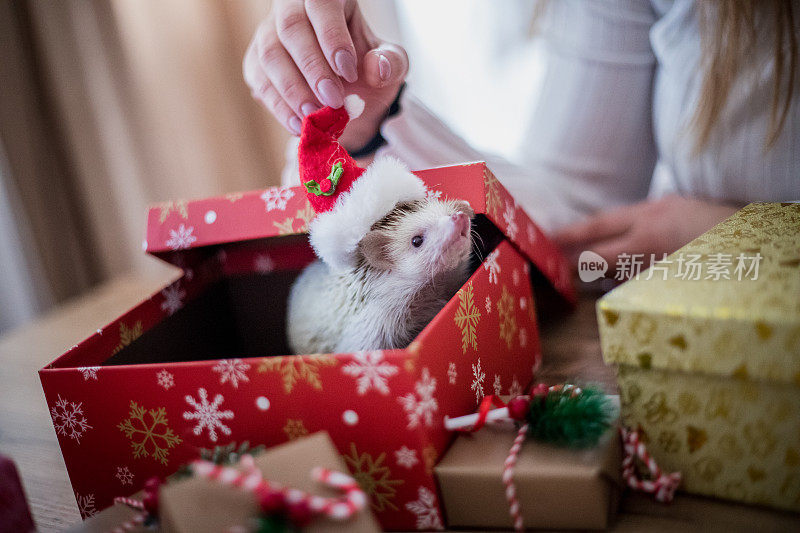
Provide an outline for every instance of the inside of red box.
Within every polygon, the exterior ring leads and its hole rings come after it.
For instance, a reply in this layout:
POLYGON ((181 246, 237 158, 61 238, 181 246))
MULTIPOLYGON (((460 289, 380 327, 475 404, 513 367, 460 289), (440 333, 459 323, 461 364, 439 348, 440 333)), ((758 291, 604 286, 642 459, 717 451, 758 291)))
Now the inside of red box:
MULTIPOLYGON (((291 285, 302 269, 302 265, 286 268, 276 267, 272 272, 260 272, 251 267, 255 262, 249 260, 244 262, 248 268, 234 267, 221 269, 231 271, 211 282, 179 310, 164 319, 106 361, 106 365, 176 362, 228 358, 259 357, 290 354, 285 333, 286 306, 291 285)), ((473 272, 479 267, 482 259, 502 241, 503 235, 484 215, 477 215, 473 221, 473 228, 477 234, 471 265, 473 272)), ((242 257, 257 257, 260 252, 277 254, 273 249, 279 239, 225 245, 207 254, 214 260, 233 262, 242 257)), ((299 257, 312 258, 307 241, 295 239, 287 244, 284 239, 280 254, 293 253, 299 257)))

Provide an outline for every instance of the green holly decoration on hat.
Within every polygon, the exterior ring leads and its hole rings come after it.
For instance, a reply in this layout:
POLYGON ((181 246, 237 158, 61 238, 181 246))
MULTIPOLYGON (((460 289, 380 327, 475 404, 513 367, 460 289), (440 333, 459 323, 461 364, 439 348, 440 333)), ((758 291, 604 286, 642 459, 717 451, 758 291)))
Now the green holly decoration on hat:
POLYGON ((340 160, 332 165, 331 172, 328 177, 325 178, 318 183, 312 180, 305 182, 304 185, 308 192, 320 196, 331 196, 334 192, 343 172, 343 166, 340 160))

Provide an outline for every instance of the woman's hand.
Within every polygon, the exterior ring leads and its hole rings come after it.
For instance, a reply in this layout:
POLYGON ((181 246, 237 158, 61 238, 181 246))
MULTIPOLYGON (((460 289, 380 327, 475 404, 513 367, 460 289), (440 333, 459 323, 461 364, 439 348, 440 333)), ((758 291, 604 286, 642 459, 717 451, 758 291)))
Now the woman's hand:
POLYGON ((374 136, 389 106, 394 99, 408 71, 408 60, 405 51, 399 46, 380 42, 369 29, 355 0, 274 0, 270 16, 260 24, 248 48, 243 63, 244 77, 253 94, 290 132, 299 136, 302 118, 322 106, 341 107, 345 95, 357 93, 366 101, 364 113, 350 124, 340 142, 348 149, 359 149, 374 136))
POLYGON ((573 265, 577 265, 577 258, 582 251, 590 250, 602 256, 613 270, 620 254, 643 254, 644 267, 648 266, 652 253, 658 261, 664 253, 673 252, 737 211, 738 207, 707 202, 673 195, 653 201, 642 202, 593 216, 584 221, 561 229, 553 237, 569 257, 573 265))

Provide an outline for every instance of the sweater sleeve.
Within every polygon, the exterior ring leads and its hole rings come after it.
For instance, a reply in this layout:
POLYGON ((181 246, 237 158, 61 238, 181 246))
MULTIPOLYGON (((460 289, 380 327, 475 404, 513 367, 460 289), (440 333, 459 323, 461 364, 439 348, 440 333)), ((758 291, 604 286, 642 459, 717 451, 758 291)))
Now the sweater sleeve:
POLYGON ((525 116, 508 116, 507 121, 525 121, 526 138, 515 157, 504 158, 477 150, 455 133, 414 95, 411 85, 401 100, 401 112, 383 123, 381 133, 388 143, 378 152, 393 154, 415 169, 484 159, 532 218, 548 232, 600 210, 641 200, 646 197, 656 158, 652 129, 652 89, 655 61, 649 40, 649 31, 656 17, 648 1, 590 0, 562 0, 549 3, 540 20, 539 33, 530 42, 530 54, 515 52, 520 61, 508 63, 506 70, 498 68, 495 75, 512 78, 522 68, 537 68, 544 72, 530 95, 535 105, 520 106, 532 110, 525 116))

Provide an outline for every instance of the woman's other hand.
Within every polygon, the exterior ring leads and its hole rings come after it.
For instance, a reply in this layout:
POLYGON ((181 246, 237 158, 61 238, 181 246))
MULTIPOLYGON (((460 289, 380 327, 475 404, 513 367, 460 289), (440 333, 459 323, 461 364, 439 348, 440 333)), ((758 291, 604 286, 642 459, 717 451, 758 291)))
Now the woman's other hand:
POLYGON ((405 50, 399 46, 379 41, 368 27, 355 0, 275 0, 270 15, 259 26, 247 50, 243 64, 244 77, 253 94, 291 133, 299 135, 302 118, 322 106, 341 107, 345 95, 357 93, 365 100, 365 112, 350 124, 341 141, 346 148, 353 150, 360 148, 374 136, 408 71, 408 60, 405 50))
POLYGON ((579 254, 585 250, 591 250, 604 258, 613 272, 620 254, 642 254, 643 268, 648 267, 652 253, 656 260, 661 259, 664 253, 670 254, 737 211, 735 206, 718 204, 672 195, 653 201, 642 202, 593 216, 586 220, 561 229, 553 237, 570 259, 572 265, 576 265, 579 254))

